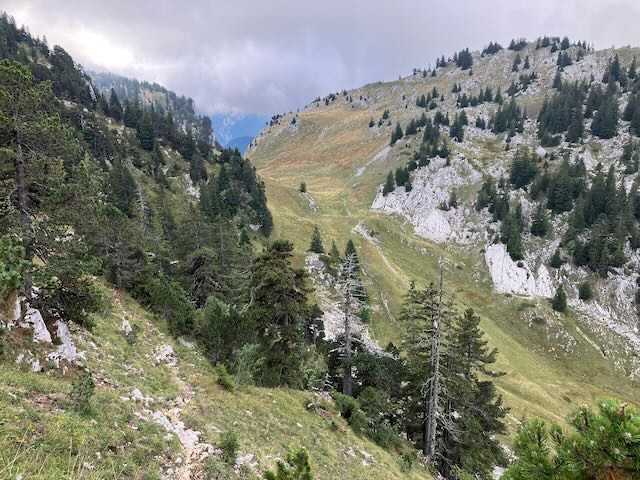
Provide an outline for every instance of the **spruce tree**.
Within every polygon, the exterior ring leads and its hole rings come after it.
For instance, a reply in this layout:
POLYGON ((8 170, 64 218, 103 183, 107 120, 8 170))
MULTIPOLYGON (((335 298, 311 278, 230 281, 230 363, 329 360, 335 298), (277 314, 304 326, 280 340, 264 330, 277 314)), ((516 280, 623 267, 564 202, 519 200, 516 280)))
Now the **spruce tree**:
POLYGON ((139 125, 138 138, 140 142, 140 146, 147 151, 152 151, 154 146, 154 136, 155 138, 153 123, 149 112, 145 112, 139 125))
POLYGON ((543 206, 541 202, 536 209, 532 221, 530 230, 531 234, 536 236, 543 237, 548 233, 549 227, 549 222, 546 214, 546 210, 543 206))
POLYGON ((560 268, 564 262, 563 261, 559 248, 557 248, 554 253, 550 260, 550 266, 554 268, 560 268))
POLYGON ((393 191, 395 188, 395 182, 393 173, 390 171, 387 177, 385 184, 383 188, 383 196, 385 196, 389 193, 393 191))
POLYGON ((122 107, 119 100, 117 95, 113 87, 110 92, 109 107, 109 115, 117 121, 122 121, 123 112, 122 107))
POLYGON ((329 254, 330 258, 331 256, 332 261, 336 262, 340 260, 340 256, 335 240, 332 240, 332 245, 329 254))
POLYGON ((247 311, 248 318, 255 323, 259 335, 260 355, 265 359, 260 369, 260 383, 266 386, 275 386, 284 385, 298 388, 302 387, 304 343, 304 326, 309 315, 308 296, 309 291, 306 285, 306 273, 302 270, 294 269, 291 265, 293 245, 285 240, 277 240, 270 245, 267 250, 254 261, 252 272, 251 287, 254 293, 253 302, 247 311))
POLYGON ((319 228, 318 229, 317 224, 314 228, 310 245, 308 251, 311 252, 322 254, 325 252, 319 228))
POLYGON ((564 313, 567 309, 567 299, 566 294, 561 284, 557 289, 554 297, 551 303, 553 310, 564 313))
POLYGON ((587 301, 591 299, 593 295, 591 286, 589 282, 585 282, 580 285, 579 290, 579 298, 584 301, 587 301))
POLYGON ((399 121, 396 125, 395 129, 392 133, 390 144, 391 145, 393 146, 396 142, 402 138, 403 138, 404 134, 401 127, 399 121))

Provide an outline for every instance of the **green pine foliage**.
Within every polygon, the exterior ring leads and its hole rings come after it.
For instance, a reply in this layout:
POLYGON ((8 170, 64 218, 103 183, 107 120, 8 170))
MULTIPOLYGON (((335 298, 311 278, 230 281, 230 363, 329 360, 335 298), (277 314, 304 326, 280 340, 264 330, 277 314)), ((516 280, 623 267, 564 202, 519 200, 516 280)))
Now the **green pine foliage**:
POLYGON ((529 184, 534 179, 538 172, 537 159, 534 155, 526 151, 518 151, 514 159, 511 167, 509 181, 516 188, 521 188, 529 184))
POLYGON ((454 60, 457 66, 462 70, 466 70, 470 69, 473 65, 473 59, 471 54, 468 48, 462 50, 455 55, 454 60))
POLYGON ((322 240, 321 234, 319 229, 316 224, 314 228, 310 244, 308 251, 310 252, 314 252, 322 255, 325 251, 322 240))
POLYGON ((303 447, 295 452, 288 455, 286 461, 278 460, 275 472, 267 471, 264 476, 265 480, 312 480, 315 478, 312 472, 307 451, 303 447))
POLYGON ((390 144, 391 145, 393 146, 396 142, 404 137, 404 134, 399 122, 398 122, 393 132, 391 137, 390 144))
POLYGON ((545 207, 541 204, 539 204, 534 212, 532 220, 530 229, 530 233, 535 236, 544 237, 549 232, 550 226, 545 207))
POLYGON ((567 297, 565 292, 562 286, 559 286, 556 291, 551 303, 553 310, 563 313, 567 311, 567 297))
POLYGON ((590 300, 593 296, 591 284, 589 282, 585 282, 580 285, 579 290, 579 298, 584 301, 586 301, 590 300))
POLYGON ((395 188, 395 179, 393 173, 390 171, 386 179, 386 181, 383 188, 383 196, 385 196, 389 193, 393 191, 395 188))
POLYGON ((504 432, 503 419, 507 411, 502 405, 502 401, 490 379, 502 374, 491 369, 496 360, 497 351, 489 349, 479 325, 480 319, 471 308, 460 314, 456 314, 449 304, 440 301, 440 292, 432 284, 425 289, 417 289, 413 283, 406 295, 401 309, 400 320, 404 328, 403 349, 406 354, 406 420, 407 435, 420 447, 424 447, 425 396, 429 391, 423 388, 425 380, 429 379, 433 372, 432 353, 434 322, 437 321, 442 333, 440 341, 442 359, 441 380, 443 393, 441 399, 442 418, 456 411, 460 420, 450 424, 444 421, 436 421, 436 457, 433 461, 433 467, 442 475, 448 478, 456 467, 481 478, 488 475, 494 464, 503 464, 505 459, 498 442, 485 434, 489 432, 504 432))
POLYGON ((606 478, 632 479, 636 478, 640 461, 640 441, 638 437, 640 430, 640 415, 635 407, 610 399, 599 401, 597 411, 588 406, 578 407, 569 417, 570 430, 566 430, 557 424, 552 424, 549 428, 544 420, 536 419, 526 423, 517 436, 515 444, 516 461, 503 475, 504 480, 526 480, 533 479, 548 480, 606 478))
POLYGON ((253 301, 247 312, 248 317, 256 326, 261 355, 264 361, 259 382, 265 386, 287 386, 298 388, 304 387, 303 367, 306 348, 304 342, 304 329, 310 314, 308 299, 309 290, 306 284, 306 273, 302 270, 294 269, 291 264, 293 245, 289 242, 282 240, 276 240, 255 260, 251 282, 253 293, 253 301))

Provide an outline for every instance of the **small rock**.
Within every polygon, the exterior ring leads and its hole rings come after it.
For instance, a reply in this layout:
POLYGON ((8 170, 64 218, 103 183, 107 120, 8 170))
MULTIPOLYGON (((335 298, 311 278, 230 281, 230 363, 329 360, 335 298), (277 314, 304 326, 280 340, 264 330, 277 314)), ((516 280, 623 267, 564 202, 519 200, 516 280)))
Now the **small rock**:
POLYGON ((166 344, 162 344, 164 345, 157 346, 154 351, 155 355, 154 356, 155 363, 158 364, 164 363, 167 364, 174 365, 178 362, 174 351, 171 345, 166 344))
POLYGON ((253 460, 254 456, 251 452, 246 454, 238 457, 235 461, 235 465, 237 466, 241 466, 247 463, 249 463, 253 460))

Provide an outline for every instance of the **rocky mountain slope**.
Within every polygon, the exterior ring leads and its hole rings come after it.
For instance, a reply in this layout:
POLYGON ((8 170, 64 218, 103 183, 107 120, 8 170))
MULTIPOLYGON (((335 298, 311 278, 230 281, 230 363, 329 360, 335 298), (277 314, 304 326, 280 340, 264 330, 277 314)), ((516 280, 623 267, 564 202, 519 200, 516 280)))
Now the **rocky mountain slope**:
POLYGON ((34 310, 21 327, 15 322, 13 309, 0 313, 0 319, 8 328, 5 338, 6 350, 22 349, 15 361, 0 363, 0 478, 36 479, 79 478, 87 479, 148 478, 176 479, 257 478, 296 445, 308 445, 314 472, 320 478, 418 479, 428 478, 423 469, 414 468, 410 473, 403 471, 397 457, 362 437, 356 436, 334 410, 331 403, 309 392, 245 387, 230 392, 217 384, 217 372, 193 344, 183 338, 177 340, 169 334, 166 323, 160 322, 129 297, 113 289, 102 287, 105 302, 103 310, 94 316, 95 326, 92 333, 60 320, 51 334, 38 312, 34 310), (83 368, 91 370, 97 387, 89 417, 78 416, 69 397, 72 381, 83 368), (220 461, 223 433, 236 432, 239 446, 230 467, 220 461))
MULTIPOLYGON (((316 223, 327 241, 334 238, 340 247, 350 237, 359 243, 374 309, 372 332, 382 342, 398 339, 402 327, 394 319, 409 280, 424 283, 434 279, 441 266, 459 305, 481 310, 485 330, 501 352, 501 363, 508 375, 497 381, 515 415, 534 412, 550 418, 562 416, 574 402, 610 393, 631 399, 638 392, 640 340, 635 296, 639 267, 637 253, 626 243, 624 263, 599 274, 585 266, 575 266, 570 258, 557 269, 549 265, 571 222, 571 212, 550 215, 551 229, 544 238, 529 234, 533 213, 546 198, 533 199, 528 187, 504 189, 513 209, 520 202, 523 258, 515 261, 500 238, 502 226, 486 208, 476 208, 480 188, 489 176, 498 184, 503 176, 508 180, 514 159, 523 152, 535 157, 538 171, 557 172, 567 166, 561 160, 585 164, 588 186, 598 171, 606 172, 612 164, 620 184, 630 193, 638 173, 628 173, 621 158, 625 145, 630 144, 629 121, 620 120, 614 138, 603 139, 591 134, 591 119, 584 120, 582 140, 570 144, 561 134, 552 146, 541 147, 537 118, 546 100, 552 100, 560 62, 560 77, 567 85, 584 81, 586 91, 600 83, 616 54, 625 73, 640 50, 633 48, 594 50, 582 43, 561 46, 559 38, 542 47, 534 42, 489 53, 472 52, 473 67, 464 69, 452 64, 425 72, 420 70, 393 82, 381 82, 319 98, 295 113, 275 117, 246 153, 265 180, 278 233, 306 246, 316 223), (439 129, 450 152, 448 161, 436 155, 423 162, 424 128, 419 124, 422 113, 432 121, 438 111, 451 123, 439 129), (524 114, 520 128, 494 134, 491 123, 498 109, 506 109, 512 99, 524 114), (488 87, 504 96, 504 103, 486 102, 461 107, 457 100, 476 96, 488 87), (408 167, 411 189, 395 184, 388 193, 382 191, 388 172, 408 167), (567 314, 551 310, 549 300, 562 285, 570 304, 567 314), (461 142, 449 137, 456 117, 465 112, 469 122, 461 142), (405 133, 411 122, 416 122, 418 131, 389 144, 398 123, 405 133), (578 286, 587 280, 593 288, 593 299, 580 300, 578 286), (297 191, 301 181, 308 185, 305 195, 297 191), (427 105, 421 104, 421 96, 428 96, 427 105)), ((616 96, 620 115, 629 101, 632 89, 618 86, 616 96)))

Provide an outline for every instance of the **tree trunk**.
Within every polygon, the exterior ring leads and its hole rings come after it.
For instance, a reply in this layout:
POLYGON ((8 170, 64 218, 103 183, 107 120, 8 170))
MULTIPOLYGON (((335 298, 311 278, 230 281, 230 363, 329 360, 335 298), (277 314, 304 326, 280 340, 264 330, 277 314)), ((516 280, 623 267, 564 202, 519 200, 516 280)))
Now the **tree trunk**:
POLYGON ((29 261, 29 266, 26 270, 23 285, 23 293, 28 302, 32 297, 33 283, 32 270, 33 244, 31 226, 31 220, 29 214, 27 176, 26 167, 24 161, 21 141, 19 133, 15 131, 14 135, 16 144, 16 151, 15 170, 20 218, 20 223, 22 242, 25 253, 25 260, 29 261))
POLYGON ((427 462, 432 463, 435 455, 435 451, 437 427, 437 410, 439 402, 440 362, 440 344, 442 299, 443 289, 443 278, 441 269, 440 274, 440 296, 435 320, 433 326, 434 330, 432 342, 432 355, 431 359, 432 373, 431 377, 428 381, 428 387, 427 391, 428 399, 426 403, 425 436, 424 441, 423 452, 426 458, 427 462))
MULTIPOLYGON (((345 307, 345 364, 343 371, 343 395, 352 396, 352 372, 350 362, 352 354, 351 333, 350 304, 348 298, 345 307)), ((348 292, 346 296, 350 296, 348 292)))

